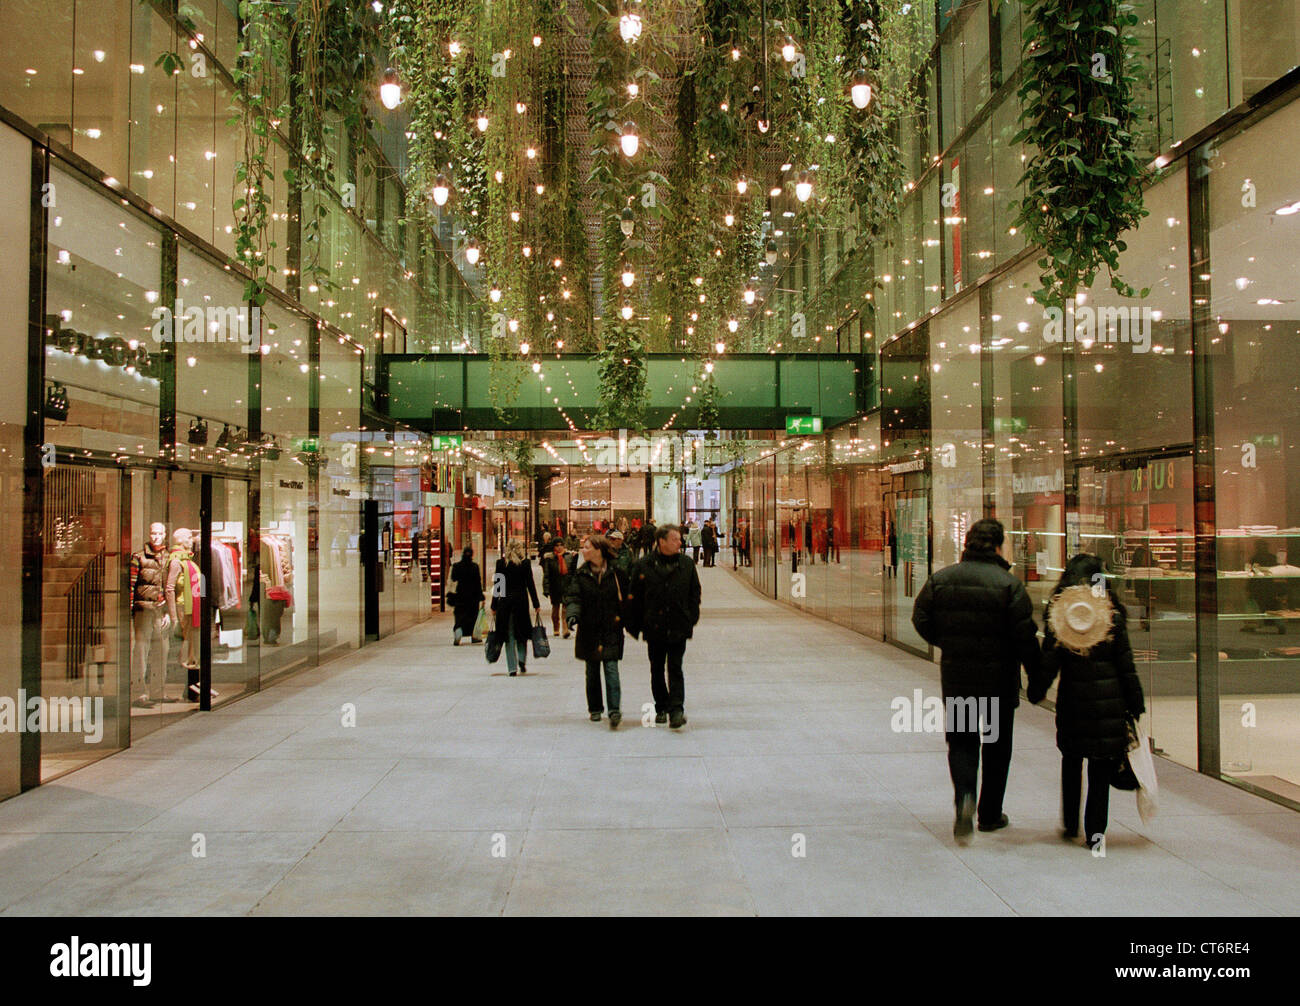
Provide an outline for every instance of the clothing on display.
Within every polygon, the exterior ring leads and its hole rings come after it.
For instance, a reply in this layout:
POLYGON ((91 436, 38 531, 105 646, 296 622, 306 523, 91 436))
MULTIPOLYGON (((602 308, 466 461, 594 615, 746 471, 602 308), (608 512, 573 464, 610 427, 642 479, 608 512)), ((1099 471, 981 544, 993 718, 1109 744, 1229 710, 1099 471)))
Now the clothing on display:
POLYGON ((292 603, 293 567, 293 542, 289 533, 276 530, 262 530, 259 535, 260 543, 261 581, 264 599, 260 629, 263 642, 269 645, 278 645, 281 632, 281 622, 285 610, 292 603))

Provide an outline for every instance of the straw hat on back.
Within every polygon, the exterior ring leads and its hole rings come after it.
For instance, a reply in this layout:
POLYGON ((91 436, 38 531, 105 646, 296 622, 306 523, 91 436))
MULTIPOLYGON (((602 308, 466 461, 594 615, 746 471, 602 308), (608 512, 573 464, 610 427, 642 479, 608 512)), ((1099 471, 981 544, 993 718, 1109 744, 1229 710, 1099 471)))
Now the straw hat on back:
POLYGON ((1059 644, 1076 653, 1085 654, 1110 636, 1115 613, 1115 609, 1107 593, 1098 596, 1091 587, 1080 584, 1064 588, 1051 599, 1047 615, 1048 622, 1059 644))

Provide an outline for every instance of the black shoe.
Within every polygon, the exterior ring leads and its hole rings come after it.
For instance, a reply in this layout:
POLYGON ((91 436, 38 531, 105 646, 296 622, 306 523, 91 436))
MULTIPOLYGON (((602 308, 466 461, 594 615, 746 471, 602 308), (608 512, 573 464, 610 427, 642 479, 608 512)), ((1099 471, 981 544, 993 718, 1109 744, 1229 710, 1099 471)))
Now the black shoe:
POLYGON ((670 715, 670 720, 669 724, 671 729, 679 729, 687 723, 687 719, 684 711, 673 711, 670 715))
POLYGON ((515 671, 509 671, 507 676, 516 676, 517 672, 515 671))
POLYGON ((1076 842, 1079 836, 1078 828, 1063 828, 1061 830, 1061 837, 1065 842, 1076 842))
POLYGON ((656 713, 655 718, 655 724, 663 724, 668 722, 668 713, 656 713))
POLYGON ((594 722, 598 722, 602 719, 602 714, 597 712, 593 712, 589 714, 590 721, 594 722))
POLYGON ((621 711, 611 711, 609 715, 609 725, 611 730, 616 730, 621 722, 621 711))
POLYGON ((978 823, 978 830, 982 832, 992 832, 1006 828, 1009 824, 1009 817, 1004 813, 997 822, 990 824, 982 822, 978 823))
POLYGON ((522 675, 527 673, 527 669, 525 665, 521 664, 518 673, 522 675))
POLYGON ((969 845, 973 832, 973 821, 975 814, 975 800, 973 796, 967 795, 962 800, 957 809, 957 814, 953 829, 953 834, 957 844, 964 846, 969 845))

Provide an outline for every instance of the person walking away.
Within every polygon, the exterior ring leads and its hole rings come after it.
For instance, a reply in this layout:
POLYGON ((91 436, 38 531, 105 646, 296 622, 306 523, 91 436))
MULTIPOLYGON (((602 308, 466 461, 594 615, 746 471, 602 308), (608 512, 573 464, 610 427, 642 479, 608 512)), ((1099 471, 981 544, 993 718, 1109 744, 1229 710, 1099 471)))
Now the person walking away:
POLYGON ((946 717, 945 729, 956 808, 954 835, 959 844, 968 845, 977 808, 980 831, 997 831, 1010 823, 1002 809, 1012 749, 1014 711, 1019 701, 1021 664, 1028 670, 1030 682, 1039 672, 1041 657, 1029 595, 1002 555, 1006 540, 1002 523, 984 517, 969 528, 960 562, 935 572, 924 585, 914 604, 912 624, 924 640, 941 649, 941 678, 946 717), (981 758, 983 762, 983 779, 976 807, 976 789, 981 758))
POLYGON ((665 524, 657 527, 654 550, 634 568, 631 588, 626 596, 626 618, 628 631, 635 637, 642 636, 646 642, 651 668, 651 684, 656 710, 655 723, 668 722, 673 730, 686 725, 683 661, 686 643, 699 619, 701 588, 695 564, 683 552, 681 531, 675 525, 665 524))
POLYGON ((625 539, 624 532, 615 529, 606 537, 612 551, 612 562, 623 574, 625 583, 630 582, 630 578, 633 559, 625 539))
POLYGON ((1060 678, 1056 699, 1057 746, 1061 753, 1062 837, 1069 841, 1078 838, 1083 763, 1086 758, 1088 783, 1084 822, 1086 844, 1095 850, 1103 841, 1108 822, 1108 803, 1111 780, 1122 765, 1128 751, 1128 719, 1138 720, 1145 711, 1144 697, 1127 632, 1127 613, 1094 555, 1079 554, 1069 560, 1048 603, 1041 673, 1031 678, 1027 698, 1034 705, 1042 701, 1059 672, 1060 678))
POLYGON ((457 647, 464 636, 469 636, 473 644, 482 641, 474 636, 474 626, 478 612, 483 607, 484 595, 481 572, 474 561, 472 547, 465 547, 459 561, 451 568, 452 595, 454 619, 453 645, 457 647))
POLYGON ((511 539, 505 545, 502 558, 498 559, 495 568, 491 607, 495 617, 495 629, 501 636, 506 657, 509 677, 526 671, 527 649, 532 633, 532 621, 528 606, 531 600, 533 618, 540 619, 540 607, 532 570, 524 544, 519 539, 511 539))
POLYGON ((656 537, 657 530, 655 522, 648 517, 641 531, 638 541, 638 559, 643 558, 653 550, 656 537))
POLYGON ((601 675, 603 670, 610 729, 617 729, 621 720, 619 666, 623 653, 622 607, 630 582, 626 573, 616 565, 615 551, 609 538, 594 533, 584 540, 582 548, 584 563, 568 580, 564 601, 565 616, 568 626, 576 629, 575 656, 585 663, 588 710, 591 722, 599 722, 606 707, 602 704, 601 675))
POLYGON ((711 521, 706 520, 701 530, 701 539, 704 555, 704 563, 705 567, 711 567, 713 564, 713 556, 716 551, 717 545, 717 538, 712 526, 711 521))
MULTIPOLYGON (((568 579, 576 567, 575 556, 566 552, 564 541, 553 542, 551 554, 542 558, 542 592, 550 600, 553 631, 556 635, 560 633, 563 616, 563 605, 568 579)), ((563 632, 563 638, 568 638, 570 633, 566 623, 563 632)))
POLYGON ((702 546, 702 537, 700 529, 692 522, 688 522, 688 536, 689 544, 693 551, 693 560, 697 565, 700 560, 700 554, 702 546))

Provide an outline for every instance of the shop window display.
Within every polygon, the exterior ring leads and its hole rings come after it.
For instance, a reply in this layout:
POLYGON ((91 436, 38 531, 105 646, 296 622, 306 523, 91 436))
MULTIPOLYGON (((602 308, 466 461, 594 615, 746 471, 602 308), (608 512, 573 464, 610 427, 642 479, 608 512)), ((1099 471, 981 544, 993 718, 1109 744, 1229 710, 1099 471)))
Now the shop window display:
POLYGON ((1203 162, 1209 170, 1209 228, 1210 322, 1217 532, 1218 662, 1221 768, 1225 774, 1293 800, 1300 800, 1300 690, 1296 684, 1300 653, 1300 468, 1295 459, 1300 446, 1300 366, 1294 348, 1300 325, 1294 302, 1300 279, 1300 172, 1290 158, 1276 157, 1274 137, 1300 131, 1300 106, 1293 104, 1267 118, 1257 129, 1215 145, 1203 162))
POLYGON ((319 441, 311 437, 308 426, 310 341, 315 334, 308 322, 269 302, 262 312, 263 336, 261 371, 262 431, 272 446, 261 452, 261 485, 255 541, 259 559, 258 608, 262 680, 315 661, 314 642, 309 638, 310 585, 308 557, 310 547, 310 503, 314 480, 322 461, 319 441))

